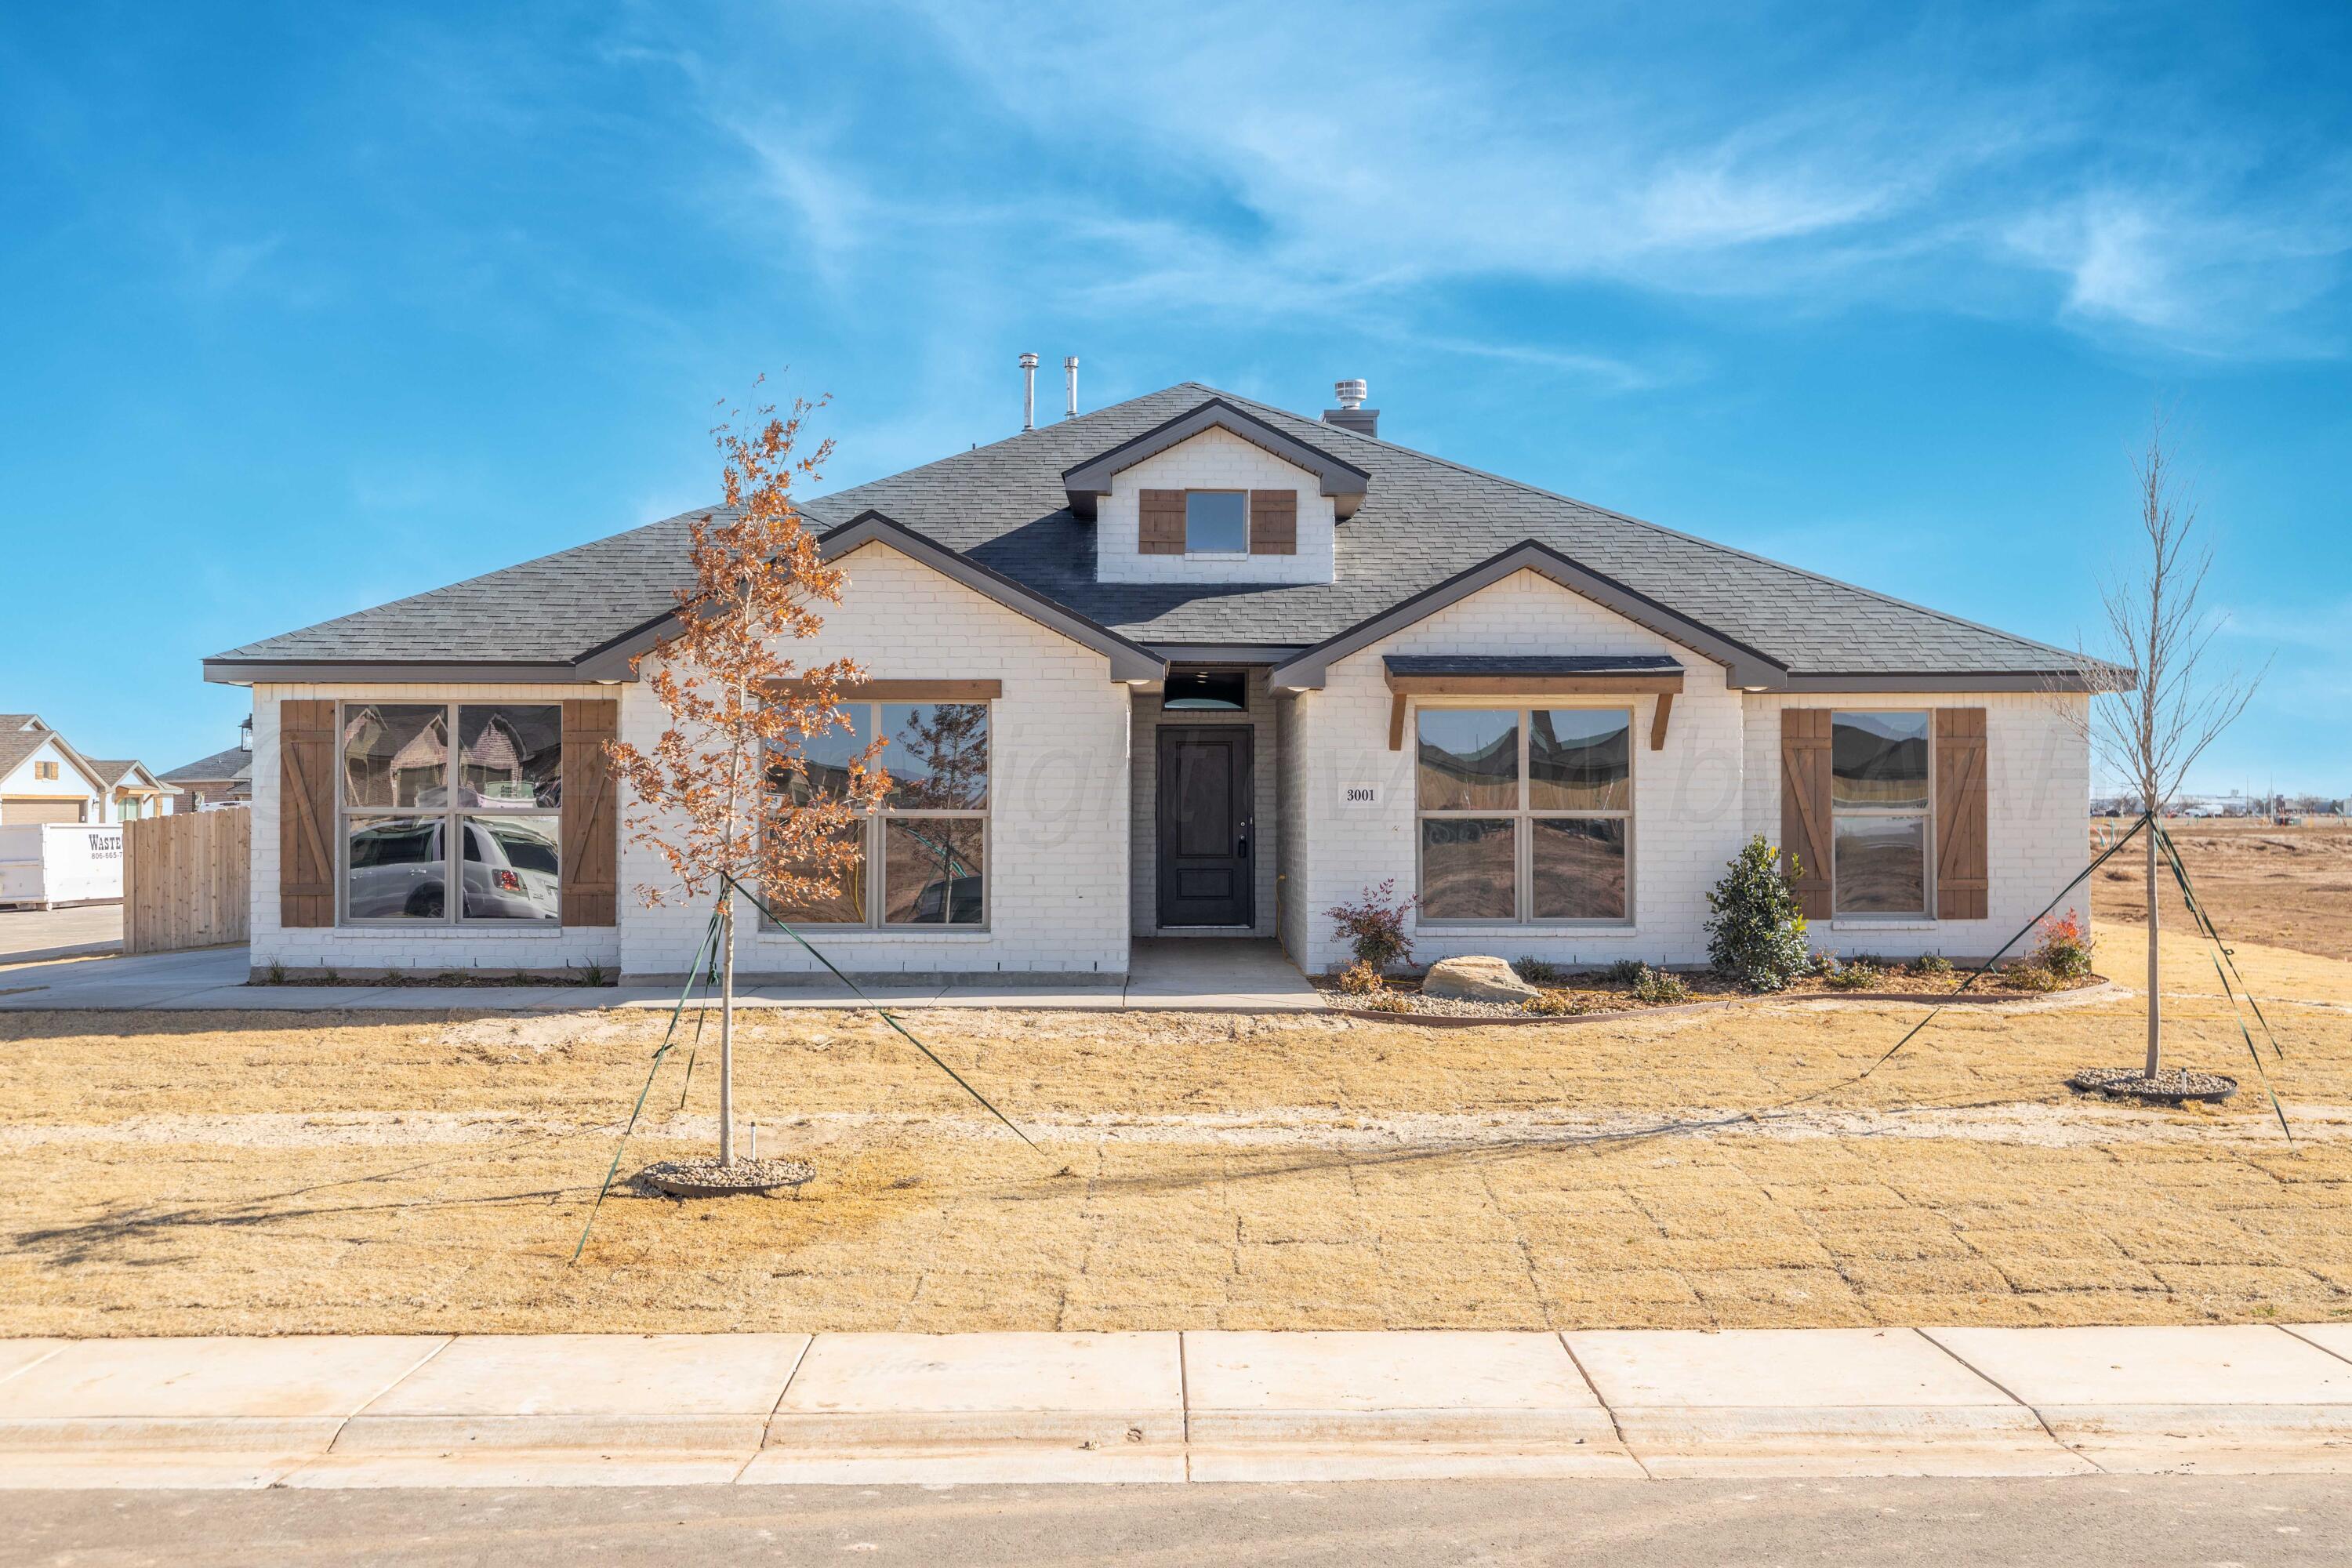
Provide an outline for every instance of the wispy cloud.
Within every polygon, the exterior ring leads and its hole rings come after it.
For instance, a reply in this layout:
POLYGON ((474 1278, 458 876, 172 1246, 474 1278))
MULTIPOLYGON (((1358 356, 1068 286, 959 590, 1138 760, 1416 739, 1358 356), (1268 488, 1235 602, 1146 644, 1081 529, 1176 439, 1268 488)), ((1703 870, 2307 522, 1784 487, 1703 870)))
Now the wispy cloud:
POLYGON ((1028 250, 1073 300, 1099 311, 1204 309, 1337 320, 1382 305, 1411 317, 1418 292, 1465 279, 1603 284, 1667 296, 1769 299, 1811 310, 1866 301, 1926 310, 2038 311, 2061 329, 2206 355, 2339 353, 2346 345, 2312 314, 2340 296, 2352 263, 2352 180, 2340 153, 2263 161, 2235 143, 2229 118, 2183 100, 2153 115, 2141 93, 2181 89, 2097 71, 2099 17, 2064 7, 1972 29, 1953 21, 1860 34, 1852 21, 1713 13, 1670 49, 1619 18, 1460 7, 1360 7, 1342 27, 1318 15, 1263 5, 1087 8, 1041 15, 964 0, 920 0, 891 13, 906 50, 950 79, 891 103, 791 100, 789 110, 764 109, 768 75, 751 62, 699 68, 698 89, 759 160, 771 193, 832 278, 868 255, 943 245, 997 260, 1028 250), (922 113, 950 104, 973 144, 875 145, 880 118, 922 113))

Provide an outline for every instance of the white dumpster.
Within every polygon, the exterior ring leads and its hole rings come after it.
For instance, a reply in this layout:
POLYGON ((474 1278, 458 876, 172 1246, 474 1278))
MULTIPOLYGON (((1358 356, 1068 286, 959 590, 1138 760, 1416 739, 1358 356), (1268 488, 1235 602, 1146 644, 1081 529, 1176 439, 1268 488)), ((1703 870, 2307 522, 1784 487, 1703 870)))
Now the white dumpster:
POLYGON ((49 825, 0 826, 0 906, 36 906, 48 909, 67 904, 121 900, 123 895, 123 828, 119 825, 49 825))

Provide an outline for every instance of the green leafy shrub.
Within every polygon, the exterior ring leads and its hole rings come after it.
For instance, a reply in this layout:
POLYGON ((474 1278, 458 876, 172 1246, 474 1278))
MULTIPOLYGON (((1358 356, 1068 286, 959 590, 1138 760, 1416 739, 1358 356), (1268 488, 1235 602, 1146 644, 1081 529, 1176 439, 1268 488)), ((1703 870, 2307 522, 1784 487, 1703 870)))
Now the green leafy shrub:
POLYGON ((1544 960, 1529 956, 1512 961, 1511 967, 1518 978, 1529 984, 1540 987, 1557 985, 1566 980, 1567 974, 1560 967, 1544 960))
POLYGON ((1866 989, 1883 983, 1885 973, 1875 963, 1858 957, 1836 967, 1823 977, 1825 984, 1832 989, 1849 991, 1866 989))
POLYGON ((1374 888, 1367 888, 1356 902, 1338 904, 1325 912, 1341 936, 1349 940, 1357 961, 1381 973, 1412 957, 1404 922, 1415 900, 1412 896, 1397 902, 1393 878, 1374 888))
POLYGON ((1678 975, 1661 970, 1652 970, 1643 965, 1640 976, 1633 984, 1633 993, 1636 999, 1647 1004, 1675 1004, 1689 1001, 1691 994, 1687 984, 1678 975))
POLYGON ((1611 984, 1631 985, 1639 984, 1651 971, 1643 960, 1628 958, 1616 961, 1601 972, 1602 978, 1611 984))
POLYGON ((1525 1000, 1521 1005, 1523 1010, 1530 1014, 1544 1016, 1580 1016, 1591 1010, 1591 1005, 1586 999, 1566 990, 1554 988, 1544 990, 1537 996, 1525 1000))
POLYGON ((1948 959, 1939 954, 1927 954, 1914 961, 1910 966, 1913 972, 1921 975, 1940 977, 1951 975, 1954 967, 1948 959))
POLYGON ((1709 957, 1714 966, 1755 992, 1783 990, 1813 962, 1807 946, 1807 926, 1796 896, 1777 865, 1778 851, 1759 834, 1728 862, 1724 876, 1708 894, 1709 957))
POLYGON ((2038 941, 2029 958, 2031 963, 2049 971, 2059 981, 2075 981, 2089 977, 2092 972, 2091 950, 2077 912, 2070 908, 2063 917, 2048 917, 2040 923, 2038 941))
POLYGON ((1360 960, 1340 973, 1337 979, 1338 989, 1349 995, 1370 995, 1386 990, 1385 982, 1380 972, 1370 963, 1360 960))

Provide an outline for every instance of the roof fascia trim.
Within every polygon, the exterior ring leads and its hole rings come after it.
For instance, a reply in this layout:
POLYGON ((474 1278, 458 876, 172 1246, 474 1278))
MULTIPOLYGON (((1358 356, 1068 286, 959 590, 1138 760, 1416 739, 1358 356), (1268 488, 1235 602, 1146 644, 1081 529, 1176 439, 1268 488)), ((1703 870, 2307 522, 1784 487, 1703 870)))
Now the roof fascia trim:
POLYGON ((2135 672, 2119 672, 2120 684, 2103 684, 2099 679, 2078 668, 2035 671, 1937 671, 1850 673, 1821 672, 1791 673, 1780 689, 1792 694, 1890 693, 2043 692, 2084 694, 2135 689, 2137 684, 2135 672))
MULTIPOLYGON (((1218 428, 1265 449, 1283 461, 1318 475, 1320 495, 1360 500, 1369 489, 1370 473, 1289 434, 1222 398, 1213 396, 1197 406, 1063 471, 1064 487, 1073 510, 1084 518, 1093 516, 1095 498, 1110 493, 1115 475, 1212 428, 1218 428)), ((1338 506, 1342 516, 1353 512, 1352 505, 1338 506)))
POLYGON ((1759 652, 1718 633, 1534 540, 1527 540, 1370 617, 1275 668, 1269 680, 1279 688, 1320 689, 1330 665, 1523 570, 1530 570, 1726 668, 1728 685, 1778 689, 1785 685, 1789 671, 1759 652))
MULTIPOLYGON (((871 508, 844 523, 816 535, 824 559, 833 562, 869 543, 882 543, 1011 610, 1104 656, 1110 661, 1110 679, 1118 682, 1163 679, 1168 661, 1148 648, 1062 606, 1024 584, 942 545, 871 508)), ((635 680, 635 660, 668 639, 677 618, 673 611, 590 654, 577 667, 586 679, 635 680)))
POLYGON ((380 681, 411 684, 455 684, 483 683, 575 685, 610 682, 586 673, 583 665, 536 663, 473 663, 384 659, 268 661, 215 658, 203 660, 203 676, 205 682, 236 685, 298 683, 343 683, 380 681))

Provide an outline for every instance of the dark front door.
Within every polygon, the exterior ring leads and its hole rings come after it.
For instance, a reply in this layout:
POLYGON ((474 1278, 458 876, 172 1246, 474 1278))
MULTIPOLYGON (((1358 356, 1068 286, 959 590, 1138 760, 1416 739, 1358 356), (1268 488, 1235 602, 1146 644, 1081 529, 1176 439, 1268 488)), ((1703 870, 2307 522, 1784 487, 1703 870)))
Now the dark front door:
POLYGON ((1158 730, 1158 917, 1160 927, 1251 926, 1255 923, 1252 865, 1254 832, 1252 731, 1245 726, 1186 727, 1158 730))

